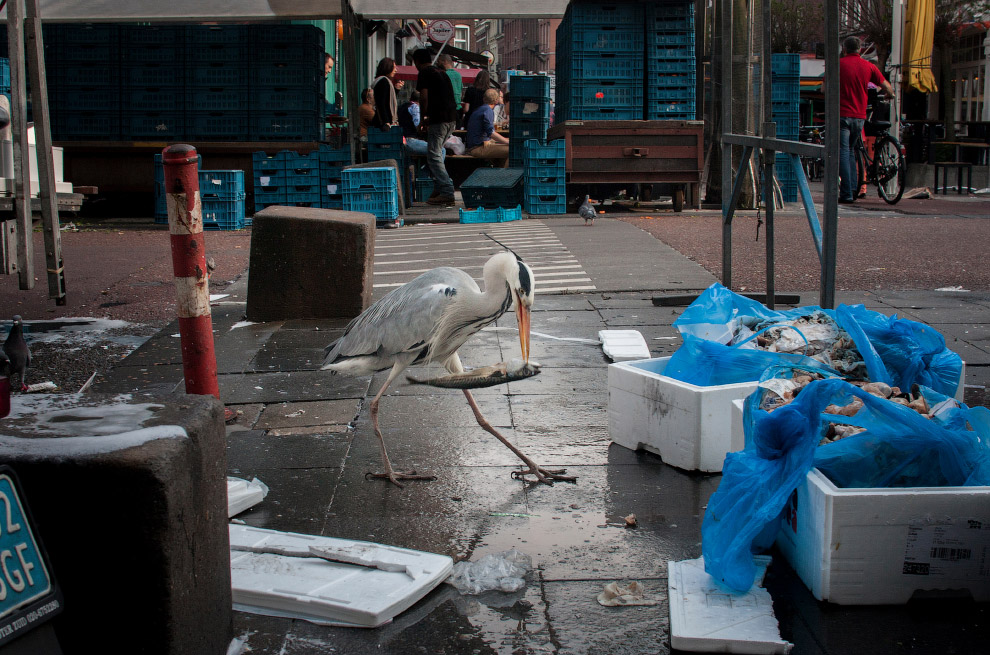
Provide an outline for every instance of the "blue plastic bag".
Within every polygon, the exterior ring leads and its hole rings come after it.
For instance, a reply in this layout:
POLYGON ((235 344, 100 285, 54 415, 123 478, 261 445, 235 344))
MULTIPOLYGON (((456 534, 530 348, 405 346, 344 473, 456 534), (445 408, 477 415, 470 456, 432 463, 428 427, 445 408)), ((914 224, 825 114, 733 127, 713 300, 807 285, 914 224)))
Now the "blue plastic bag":
MULTIPOLYGON (((817 467, 839 487, 989 485, 990 481, 990 409, 961 406, 934 391, 921 389, 931 407, 941 408, 931 420, 906 407, 872 395, 840 379, 826 379, 808 383, 791 403, 770 412, 759 409, 763 389, 747 397, 744 414, 746 449, 726 455, 722 481, 710 499, 702 526, 702 548, 707 572, 731 588, 742 591, 748 589, 755 573, 751 555, 770 546, 777 532, 781 509, 812 467, 817 467), (831 421, 864 427, 866 431, 819 447, 831 421), (830 404, 845 405, 855 397, 860 399, 864 407, 852 417, 822 414, 830 404)), ((781 376, 780 369, 770 369, 763 379, 781 376)))

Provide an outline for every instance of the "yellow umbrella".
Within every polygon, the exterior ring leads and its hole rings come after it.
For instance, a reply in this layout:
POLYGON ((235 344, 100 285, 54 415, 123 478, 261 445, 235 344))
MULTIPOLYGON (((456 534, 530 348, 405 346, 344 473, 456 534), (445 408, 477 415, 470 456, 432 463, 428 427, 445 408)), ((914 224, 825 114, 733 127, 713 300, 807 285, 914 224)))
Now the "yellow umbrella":
POLYGON ((924 93, 930 93, 938 90, 931 68, 934 32, 935 12, 935 0, 909 0, 906 12, 903 45, 904 79, 906 83, 924 93))

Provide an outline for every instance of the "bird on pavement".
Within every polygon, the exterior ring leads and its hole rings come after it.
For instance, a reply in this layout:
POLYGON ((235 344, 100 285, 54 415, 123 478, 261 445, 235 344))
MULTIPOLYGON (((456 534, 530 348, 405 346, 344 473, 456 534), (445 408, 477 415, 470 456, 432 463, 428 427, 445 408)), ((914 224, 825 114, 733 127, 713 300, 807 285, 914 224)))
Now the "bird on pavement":
MULTIPOLYGON (((384 471, 370 476, 389 480, 401 487, 400 479, 436 479, 433 475, 418 474, 414 471, 396 471, 389 460, 383 436, 378 424, 379 401, 392 382, 408 367, 415 364, 441 363, 450 373, 462 373, 464 369, 456 352, 471 336, 492 323, 514 306, 517 318, 522 358, 529 362, 530 312, 534 296, 533 270, 512 252, 501 252, 490 258, 483 268, 484 292, 465 271, 449 267, 435 268, 424 273, 378 300, 350 323, 341 337, 327 347, 322 369, 349 375, 366 375, 390 369, 388 376, 370 405, 372 425, 380 444, 384 471)), ((550 484, 554 481, 575 481, 575 477, 562 475, 565 470, 548 470, 539 466, 506 439, 486 420, 469 390, 462 390, 480 426, 498 439, 527 465, 527 470, 513 472, 513 477, 535 476, 539 482, 550 484)))
POLYGON ((590 196, 586 194, 584 201, 580 206, 578 210, 579 216, 585 219, 585 225, 593 225, 596 215, 596 211, 594 207, 590 202, 590 196))
POLYGON ((26 370, 30 363, 30 351, 23 335, 22 317, 16 314, 13 318, 13 323, 3 346, 3 350, 9 360, 10 377, 17 376, 21 384, 21 392, 26 391, 28 388, 25 382, 26 370))

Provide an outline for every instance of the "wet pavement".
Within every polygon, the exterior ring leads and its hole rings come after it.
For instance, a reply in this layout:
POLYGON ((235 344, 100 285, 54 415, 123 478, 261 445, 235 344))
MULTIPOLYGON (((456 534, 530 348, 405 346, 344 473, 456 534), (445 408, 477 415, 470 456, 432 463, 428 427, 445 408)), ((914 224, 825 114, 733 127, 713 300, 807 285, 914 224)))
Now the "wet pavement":
MULTIPOLYGON (((236 517, 251 526, 377 542, 472 559, 514 547, 532 556, 536 568, 523 591, 464 596, 444 583, 388 625, 375 629, 331 628, 296 620, 235 613, 235 634, 253 654, 380 653, 589 653, 670 653, 666 561, 700 557, 703 509, 721 477, 685 472, 664 464, 659 457, 611 444, 608 433, 607 361, 599 346, 534 336, 531 357, 544 366, 539 377, 475 392, 481 410, 506 437, 544 466, 564 467, 579 480, 547 486, 511 479, 519 460, 479 427, 460 392, 395 384, 381 402, 381 422, 394 464, 436 474, 434 482, 408 482, 403 489, 364 476, 381 465, 366 406, 385 377, 345 378, 318 371, 324 347, 342 332, 345 321, 315 320, 242 324, 248 283, 242 275, 213 308, 221 398, 239 416, 228 428, 228 474, 261 480, 271 488, 264 502, 236 517), (652 607, 603 608, 595 599, 607 583, 639 580, 660 604, 652 607), (639 525, 627 529, 623 517, 635 513, 639 525)), ((574 217, 543 219, 580 261, 597 288, 594 292, 537 296, 532 319, 533 332, 595 340, 601 328, 639 329, 654 356, 669 355, 680 345, 673 323, 681 309, 653 306, 653 295, 701 290, 716 280, 697 264, 628 225, 604 217, 593 229, 573 228, 574 217)), ((846 607, 817 602, 778 554, 766 578, 783 635, 800 655, 879 653, 985 653, 989 606, 962 601, 915 601, 903 607, 846 607)), ((967 403, 987 404, 985 388, 990 382, 990 292, 876 291, 840 292, 838 299, 936 326, 967 363, 967 403)), ((173 322, 127 357, 94 391, 117 392, 177 388, 182 378, 177 325, 173 322)), ((464 364, 480 366, 520 355, 513 314, 468 341, 461 351, 464 364)), ((816 294, 801 294, 801 305, 817 303, 816 294)))

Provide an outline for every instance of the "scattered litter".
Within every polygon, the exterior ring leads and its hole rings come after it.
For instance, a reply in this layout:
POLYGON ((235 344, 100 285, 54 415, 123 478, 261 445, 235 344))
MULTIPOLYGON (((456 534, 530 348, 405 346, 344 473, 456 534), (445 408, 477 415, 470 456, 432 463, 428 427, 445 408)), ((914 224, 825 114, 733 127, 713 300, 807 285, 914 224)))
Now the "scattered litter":
POLYGON ((366 542, 268 530, 238 525, 229 525, 231 556, 231 574, 234 609, 258 614, 303 619, 317 624, 356 627, 376 627, 386 623, 421 599, 448 576, 453 566, 452 559, 447 556, 366 542))
POLYGON ((984 188, 977 190, 973 191, 974 195, 982 196, 986 196, 990 195, 990 187, 984 187, 984 188))
POLYGON ((255 322, 251 321, 239 321, 232 325, 230 329, 231 331, 234 329, 248 326, 256 324, 255 322))
POLYGON ((78 393, 82 393, 86 391, 92 384, 99 371, 94 371, 92 375, 88 379, 80 388, 78 393))
POLYGON ((654 340, 673 340, 681 338, 678 336, 662 336, 660 337, 653 337, 654 340))
POLYGON ((38 383, 28 385, 26 392, 33 393, 45 391, 52 391, 57 390, 58 386, 53 382, 48 381, 44 382, 38 383))
POLYGON ((931 190, 927 187, 920 187, 918 188, 914 188, 908 191, 903 194, 903 199, 927 199, 931 197, 931 190))
POLYGON ((961 286, 953 286, 949 287, 944 287, 936 288, 935 291, 946 292, 960 292, 967 293, 971 290, 966 289, 961 286))
POLYGON ((267 496, 269 489, 265 484, 254 477, 250 482, 244 479, 235 477, 227 477, 228 518, 233 517, 259 503, 267 496))
POLYGON ((770 595, 761 585, 771 558, 757 555, 754 559, 758 571, 754 583, 748 591, 739 593, 733 592, 720 585, 705 571, 703 558, 668 563, 668 594, 670 609, 671 645, 673 649, 695 652, 713 652, 782 655, 789 653, 793 645, 781 638, 770 595))
POLYGON ((597 334, 601 340, 603 352, 613 361, 619 361, 649 359, 651 355, 647 344, 641 333, 636 330, 602 330, 597 334))
POLYGON ((259 386, 255 386, 254 389, 259 390, 263 390, 263 387, 259 386))
POLYGON ((645 587, 637 581, 633 581, 621 588, 617 582, 610 583, 605 586, 603 591, 597 597, 598 603, 606 607, 629 606, 650 606, 655 605, 659 602, 654 599, 649 599, 645 597, 645 587))
POLYGON ((627 527, 636 527, 638 523, 637 518, 635 514, 630 514, 624 518, 627 527))
POLYGON ((504 517, 521 517, 523 518, 538 517, 539 515, 534 514, 516 513, 490 512, 489 516, 504 517))
POLYGON ((225 298, 229 297, 230 294, 210 294, 209 299, 210 302, 213 302, 221 300, 225 298))
POLYGON ((293 418, 301 416, 305 414, 305 410, 301 409, 300 409, 295 412, 290 413, 285 415, 286 418, 293 418))
MULTIPOLYGON (((531 331, 530 335, 559 341, 583 343, 589 344, 597 346, 601 344, 601 340, 595 340, 582 338, 568 337, 559 337, 535 331, 531 331)), ((481 331, 518 331, 518 328, 510 327, 486 327, 481 331)))
POLYGON ((179 333, 175 333, 169 336, 176 338, 181 338, 181 336, 179 333))
POLYGON ((514 549, 500 553, 491 553, 474 562, 463 561, 454 565, 450 577, 445 580, 463 594, 473 595, 492 590, 498 590, 511 593, 524 588, 526 583, 524 577, 532 567, 531 556, 514 549))

